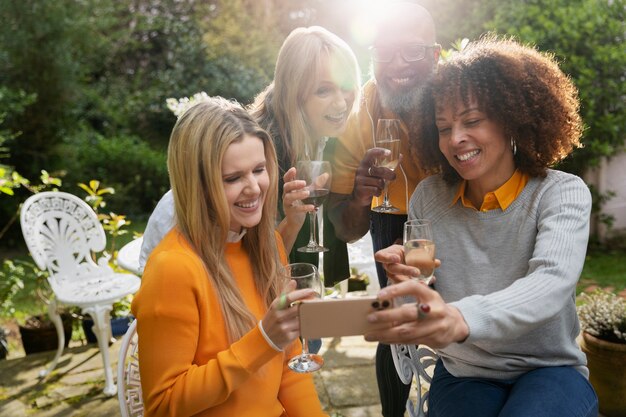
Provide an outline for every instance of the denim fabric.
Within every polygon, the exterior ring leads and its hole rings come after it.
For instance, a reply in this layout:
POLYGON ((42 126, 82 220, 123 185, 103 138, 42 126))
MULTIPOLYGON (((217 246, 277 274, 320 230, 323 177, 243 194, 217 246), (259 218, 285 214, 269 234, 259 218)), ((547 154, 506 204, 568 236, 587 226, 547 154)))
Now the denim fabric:
POLYGON ((315 354, 316 354, 320 351, 322 344, 322 339, 309 339, 311 340, 307 340, 308 348, 309 352, 315 354))
MULTIPOLYGON (((407 216, 403 215, 387 214, 370 211, 370 231, 374 253, 379 250, 390 246, 399 239, 401 243, 403 236, 403 230, 404 224, 407 220, 407 216)), ((387 284, 387 278, 385 270, 379 262, 376 262, 377 272, 380 288, 384 288, 387 284)))
MULTIPOLYGON (((404 417, 406 406, 411 386, 403 383, 399 378, 395 369, 389 345, 379 344, 376 353, 376 375, 382 410, 382 416, 387 417, 404 417)), ((374 252, 392 245, 398 239, 402 240, 404 223, 407 219, 406 215, 385 214, 371 211, 370 216, 370 231, 374 252)), ((387 286, 387 276, 381 264, 376 262, 377 272, 380 288, 387 286)))
POLYGON ((598 399, 588 380, 572 367, 554 367, 540 368, 530 371, 514 380, 499 380, 479 378, 457 378, 449 374, 440 359, 436 365, 429 395, 429 417, 471 417, 475 416, 488 417, 598 417, 598 399))

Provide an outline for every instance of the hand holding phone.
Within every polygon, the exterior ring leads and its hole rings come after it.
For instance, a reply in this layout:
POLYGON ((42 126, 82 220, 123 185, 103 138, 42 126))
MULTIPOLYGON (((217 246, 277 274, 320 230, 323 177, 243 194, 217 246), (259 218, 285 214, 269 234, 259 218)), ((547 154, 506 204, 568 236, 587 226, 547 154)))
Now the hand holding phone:
POLYGON ((384 323, 369 323, 366 316, 373 311, 392 307, 388 300, 380 300, 375 296, 361 297, 334 299, 319 299, 303 300, 299 306, 300 335, 304 338, 311 339, 325 337, 335 337, 360 335, 388 326, 384 323))

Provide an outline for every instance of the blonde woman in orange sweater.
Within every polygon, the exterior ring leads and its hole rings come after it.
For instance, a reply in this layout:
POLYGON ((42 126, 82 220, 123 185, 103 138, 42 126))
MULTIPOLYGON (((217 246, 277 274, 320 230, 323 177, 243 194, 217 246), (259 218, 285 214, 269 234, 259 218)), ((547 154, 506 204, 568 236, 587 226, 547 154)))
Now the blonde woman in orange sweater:
POLYGON ((297 309, 285 307, 294 301, 313 296, 313 290, 294 290, 295 284, 281 277, 280 269, 287 259, 280 236, 274 229, 277 193, 277 167, 275 151, 269 136, 239 105, 221 98, 214 98, 194 105, 181 116, 173 129, 168 150, 168 166, 174 198, 177 224, 156 247, 145 268, 140 289, 133 301, 132 310, 138 321, 140 369, 146 416, 324 416, 310 375, 297 374, 287 368, 286 361, 299 352, 297 309))

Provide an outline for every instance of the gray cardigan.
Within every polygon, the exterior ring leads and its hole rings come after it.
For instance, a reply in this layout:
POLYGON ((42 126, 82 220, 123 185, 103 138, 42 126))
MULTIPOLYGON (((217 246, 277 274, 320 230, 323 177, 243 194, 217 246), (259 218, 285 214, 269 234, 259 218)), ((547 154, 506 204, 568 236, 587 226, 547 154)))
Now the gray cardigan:
POLYGON ((435 288, 445 300, 458 308, 468 324, 470 333, 466 341, 448 346, 439 352, 448 371, 458 377, 469 376, 502 379, 514 378, 532 369, 549 366, 573 366, 587 377, 586 358, 576 343, 579 327, 575 306, 575 289, 584 263, 589 233, 591 196, 587 186, 579 177, 550 169, 546 178, 531 178, 519 196, 505 211, 499 209, 483 212, 463 207, 460 202, 451 203, 459 187, 447 185, 439 175, 427 178, 418 185, 411 199, 409 218, 426 218, 432 221, 437 254, 443 265, 436 271, 435 288))

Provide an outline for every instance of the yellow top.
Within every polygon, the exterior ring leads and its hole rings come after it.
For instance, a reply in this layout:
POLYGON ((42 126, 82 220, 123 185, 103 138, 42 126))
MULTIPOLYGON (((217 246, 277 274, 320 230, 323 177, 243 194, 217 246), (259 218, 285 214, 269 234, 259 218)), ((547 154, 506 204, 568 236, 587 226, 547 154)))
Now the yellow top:
MULTIPOLYGON (((141 286, 132 303, 132 311, 138 321, 140 372, 145 408, 145 416, 221 416, 226 417, 293 416, 324 416, 310 375, 295 373, 287 368, 286 361, 300 351, 301 345, 295 342, 289 352, 277 352, 267 343, 257 325, 233 345, 228 342, 226 329, 215 289, 210 283, 202 263, 176 227, 167 234, 149 257, 143 276, 141 286)), ((225 256, 245 303, 258 321, 262 318, 266 310, 264 303, 255 288, 250 258, 240 242, 226 244, 225 256)), ((282 260, 287 261, 280 238, 277 234, 282 260)))
MULTIPOLYGON (((390 202, 401 210, 393 214, 406 214, 408 201, 417 185, 425 176, 422 170, 416 165, 409 149, 409 132, 403 121, 389 110, 383 109, 379 101, 375 83, 371 79, 363 88, 363 94, 358 110, 349 117, 345 133, 339 138, 332 161, 333 174, 331 191, 340 194, 352 194, 356 170, 368 149, 375 147, 375 127, 379 118, 393 118, 400 119, 402 128, 401 135, 400 152, 403 156, 401 164, 396 170, 396 180, 389 184, 388 191, 390 202)), ((382 203, 382 195, 378 198, 373 198, 372 203, 373 207, 382 203)))
MULTIPOLYGON (((484 197, 483 201, 479 210, 486 211, 497 209, 506 210, 513 201, 517 198, 524 188, 527 183, 529 178, 528 174, 522 173, 517 169, 508 181, 493 192, 488 192, 484 197)), ((464 207, 476 209, 469 199, 465 198, 465 192, 467 181, 463 180, 452 202, 453 205, 460 199, 464 207)))

